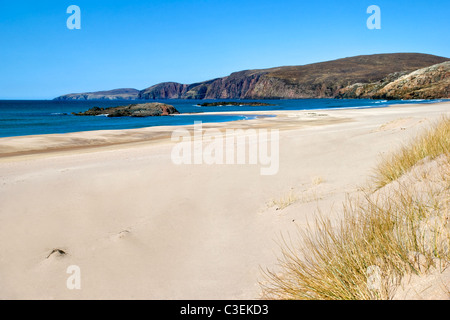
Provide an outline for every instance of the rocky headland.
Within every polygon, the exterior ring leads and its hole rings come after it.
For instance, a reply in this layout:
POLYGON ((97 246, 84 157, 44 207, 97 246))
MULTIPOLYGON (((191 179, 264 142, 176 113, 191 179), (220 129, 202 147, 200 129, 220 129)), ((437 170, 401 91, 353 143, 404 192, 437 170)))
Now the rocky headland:
MULTIPOLYGON (((330 61, 299 66, 289 66, 266 69, 248 70, 233 73, 228 76, 192 84, 184 84, 173 82, 166 82, 157 84, 137 92, 133 91, 129 96, 144 100, 177 99, 249 100, 272 99, 333 98, 412 99, 421 98, 425 99, 450 98, 449 87, 449 58, 426 54, 414 53, 395 53, 357 56, 330 61)), ((86 94, 71 94, 56 98, 57 100, 100 99, 114 99, 122 95, 111 93, 115 90, 86 94)))
POLYGON ((396 99, 423 99, 450 98, 450 61, 438 64, 417 70, 410 73, 400 72, 392 74, 380 81, 371 83, 357 83, 340 90, 339 97, 346 98, 356 98, 385 99, 389 100, 396 99))
POLYGON ((129 88, 123 89, 117 89, 105 91, 92 92, 82 93, 76 93, 64 95, 53 99, 59 101, 76 100, 134 100, 138 99, 140 90, 129 88))

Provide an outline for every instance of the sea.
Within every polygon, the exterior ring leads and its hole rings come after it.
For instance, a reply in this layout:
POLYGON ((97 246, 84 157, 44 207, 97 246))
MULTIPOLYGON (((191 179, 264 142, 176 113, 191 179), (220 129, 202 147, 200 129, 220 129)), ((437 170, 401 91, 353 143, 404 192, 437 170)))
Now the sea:
POLYGON ((85 131, 127 129, 160 126, 188 125, 198 121, 209 123, 254 119, 258 116, 245 113, 249 111, 308 110, 323 110, 332 109, 388 107, 390 105, 418 103, 428 103, 439 102, 445 100, 389 100, 341 99, 303 99, 299 100, 250 100, 254 102, 262 102, 272 104, 272 106, 245 106, 246 100, 225 100, 232 102, 238 102, 243 105, 237 106, 202 107, 198 105, 207 102, 218 102, 214 100, 175 100, 143 101, 137 100, 117 101, 76 101, 32 100, 0 100, 0 137, 49 134, 85 131), (168 116, 139 118, 133 117, 109 118, 105 116, 75 116, 71 113, 83 112, 95 106, 104 108, 146 102, 161 102, 173 105, 181 114, 168 116), (237 112, 232 114, 220 114, 229 111, 237 112))

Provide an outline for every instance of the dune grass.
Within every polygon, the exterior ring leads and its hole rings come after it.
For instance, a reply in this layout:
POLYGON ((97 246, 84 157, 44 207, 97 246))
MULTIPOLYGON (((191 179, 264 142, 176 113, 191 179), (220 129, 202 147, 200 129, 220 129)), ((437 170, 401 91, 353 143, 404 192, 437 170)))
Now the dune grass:
POLYGON ((282 250, 277 270, 263 270, 265 281, 261 282, 264 299, 390 299, 403 276, 413 273, 420 274, 426 273, 430 268, 441 268, 450 262, 450 235, 449 214, 450 192, 449 119, 444 117, 439 123, 398 152, 383 160, 377 171, 376 192, 371 185, 360 199, 350 199, 345 203, 343 217, 337 222, 320 215, 312 226, 302 230, 296 240, 283 238, 281 245, 282 250), (427 157, 427 162, 421 161, 427 157))
POLYGON ((286 195, 279 197, 281 198, 274 199, 269 203, 269 207, 271 207, 275 206, 278 210, 282 210, 286 208, 294 203, 299 200, 299 196, 295 194, 293 190, 290 190, 286 195))
POLYGON ((433 159, 442 154, 448 154, 450 149, 450 117, 446 116, 431 128, 425 132, 411 143, 405 146, 398 152, 392 154, 382 160, 376 169, 376 176, 375 187, 380 188, 393 181, 394 181, 404 174, 420 161, 426 158, 433 159))

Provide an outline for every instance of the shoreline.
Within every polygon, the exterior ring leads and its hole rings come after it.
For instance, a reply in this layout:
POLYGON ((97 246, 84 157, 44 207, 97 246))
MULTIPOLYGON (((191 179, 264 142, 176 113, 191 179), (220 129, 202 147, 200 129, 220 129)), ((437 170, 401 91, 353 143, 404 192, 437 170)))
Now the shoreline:
MULTIPOLYGON (((186 129, 192 131, 193 125, 175 125, 173 126, 157 126, 129 129, 81 131, 77 132, 16 136, 0 138, 0 161, 10 158, 25 156, 53 154, 68 152, 84 151, 89 152, 97 148, 124 147, 138 144, 170 142, 171 133, 178 129, 186 129)), ((324 109, 259 111, 246 111, 245 115, 255 116, 258 118, 223 122, 211 122, 203 123, 203 128, 232 129, 264 128, 282 130, 312 126, 331 124, 353 121, 343 113, 354 111, 376 110, 383 109, 393 110, 397 108, 406 108, 425 107, 437 104, 450 104, 450 101, 430 103, 410 104, 397 104, 380 107, 376 106, 364 107, 355 107, 324 109), (322 116, 308 117, 308 115, 316 114, 321 111, 322 116), (290 117, 291 122, 285 120, 290 117)), ((223 112, 204 112, 203 115, 244 115, 239 111, 225 111, 223 112)))
MULTIPOLYGON (((279 117, 221 124, 222 128, 279 128, 279 170, 276 175, 262 176, 259 165, 174 164, 171 155, 173 144, 161 131, 160 139, 100 147, 94 146, 17 156, 0 158, 0 299, 128 299, 243 300, 258 299, 260 294, 261 269, 276 267, 281 235, 295 234, 315 219, 318 210, 331 219, 339 217, 338 209, 348 196, 357 196, 378 162, 380 155, 393 151, 444 115, 450 115, 450 102, 446 103, 373 109, 322 111, 283 111, 279 117), (68 290, 66 286, 68 266, 79 266, 81 270, 81 290, 68 290)), ((141 134, 120 131, 115 133, 101 132, 103 139, 99 142, 138 139, 155 134, 154 130, 145 129, 141 134)), ((59 146, 68 141, 68 136, 54 137, 33 137, 36 148, 59 146)), ((93 138, 90 131, 71 137, 80 139, 68 142, 82 144, 93 138)), ((16 150, 27 147, 26 140, 15 141, 16 150)))

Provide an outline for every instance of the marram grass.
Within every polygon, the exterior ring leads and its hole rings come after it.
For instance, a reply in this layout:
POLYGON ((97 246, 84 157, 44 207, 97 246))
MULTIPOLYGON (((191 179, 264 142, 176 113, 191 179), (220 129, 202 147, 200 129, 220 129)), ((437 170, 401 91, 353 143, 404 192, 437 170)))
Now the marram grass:
MULTIPOLYGON (((403 276, 407 274, 424 274, 431 268, 448 264, 450 260, 450 233, 449 214, 450 192, 449 118, 446 117, 410 144, 388 158, 384 159, 377 169, 377 191, 367 191, 361 199, 347 199, 342 219, 335 223, 321 214, 312 226, 299 231, 299 236, 295 240, 283 238, 277 270, 263 270, 264 280, 260 283, 264 299, 359 299, 391 299, 403 276), (423 169, 420 164, 425 157, 430 161, 435 158, 434 167, 423 169), (414 167, 419 168, 418 173, 402 176, 414 167)), ((374 190, 373 185, 366 190, 374 190)))
POLYGON ((380 188, 393 181, 394 181, 404 174, 420 161, 426 158, 433 159, 442 154, 449 154, 450 146, 450 117, 445 116, 436 124, 417 138, 410 144, 405 146, 398 151, 383 159, 376 169, 376 179, 375 183, 377 188, 380 188))

